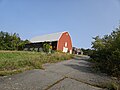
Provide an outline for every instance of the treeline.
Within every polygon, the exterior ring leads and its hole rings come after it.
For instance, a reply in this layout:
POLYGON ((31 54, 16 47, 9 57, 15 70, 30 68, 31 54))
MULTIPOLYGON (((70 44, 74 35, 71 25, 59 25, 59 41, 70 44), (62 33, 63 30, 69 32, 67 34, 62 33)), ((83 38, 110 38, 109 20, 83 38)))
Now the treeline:
POLYGON ((115 76, 120 78, 120 27, 119 27, 109 35, 103 35, 105 36, 101 38, 98 36, 97 35, 94 39, 93 37, 94 41, 93 43, 92 41, 92 48, 93 48, 92 52, 90 56, 91 56, 93 62, 94 60, 95 64, 95 67, 96 69, 106 73, 110 75, 115 76))
POLYGON ((19 34, 15 33, 12 34, 7 32, 0 31, 0 50, 23 50, 25 45, 26 44, 30 42, 27 40, 21 40, 21 37, 20 39, 19 34))
POLYGON ((82 48, 80 49, 82 50, 84 55, 91 55, 93 52, 94 51, 90 49, 86 49, 82 48))

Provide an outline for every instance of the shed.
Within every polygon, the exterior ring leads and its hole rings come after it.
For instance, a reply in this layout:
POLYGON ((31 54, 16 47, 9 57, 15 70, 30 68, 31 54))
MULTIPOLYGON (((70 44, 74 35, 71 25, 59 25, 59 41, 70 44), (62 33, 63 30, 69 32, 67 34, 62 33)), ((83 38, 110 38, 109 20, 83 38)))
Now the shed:
POLYGON ((57 32, 59 33, 54 33, 41 36, 33 37, 30 41, 31 43, 30 44, 26 44, 25 47, 26 50, 33 50, 33 49, 38 51, 42 50, 44 42, 45 43, 47 43, 51 45, 53 50, 59 50, 63 52, 67 52, 72 53, 72 41, 69 33, 67 32, 57 32))

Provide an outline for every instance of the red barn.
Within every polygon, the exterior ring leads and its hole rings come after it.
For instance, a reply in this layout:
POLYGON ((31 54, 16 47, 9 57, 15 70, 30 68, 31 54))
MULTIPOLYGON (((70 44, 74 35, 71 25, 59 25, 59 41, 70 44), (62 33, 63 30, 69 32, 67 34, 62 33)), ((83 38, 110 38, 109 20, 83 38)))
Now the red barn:
POLYGON ((53 50, 60 50, 60 51, 72 53, 72 43, 71 38, 68 32, 58 32, 60 33, 55 33, 46 35, 40 36, 35 37, 30 40, 31 43, 30 44, 26 44, 25 49, 32 50, 33 50, 33 49, 38 51, 42 50, 43 44, 46 43, 50 44, 51 45, 53 50))

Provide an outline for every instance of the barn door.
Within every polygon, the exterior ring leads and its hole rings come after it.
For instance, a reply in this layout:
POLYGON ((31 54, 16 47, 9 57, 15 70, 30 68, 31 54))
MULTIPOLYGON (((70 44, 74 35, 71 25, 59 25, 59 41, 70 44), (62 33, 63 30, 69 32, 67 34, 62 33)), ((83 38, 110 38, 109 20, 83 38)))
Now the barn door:
POLYGON ((68 52, 67 43, 66 41, 65 44, 63 48, 63 52, 67 53, 68 52))

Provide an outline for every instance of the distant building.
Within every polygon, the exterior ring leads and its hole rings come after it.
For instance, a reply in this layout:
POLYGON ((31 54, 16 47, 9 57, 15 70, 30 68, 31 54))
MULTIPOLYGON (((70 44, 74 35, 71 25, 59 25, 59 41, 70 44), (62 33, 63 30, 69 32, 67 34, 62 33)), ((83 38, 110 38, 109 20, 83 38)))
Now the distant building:
POLYGON ((25 45, 25 50, 32 50, 41 51, 43 48, 44 43, 46 43, 50 44, 53 50, 59 50, 63 52, 70 52, 68 53, 72 54, 72 43, 71 38, 68 32, 58 32, 60 33, 55 33, 46 35, 40 36, 35 37, 30 40, 31 43, 25 45))
POLYGON ((83 55, 83 51, 79 48, 73 47, 73 51, 72 49, 73 53, 73 54, 82 55, 83 55))

